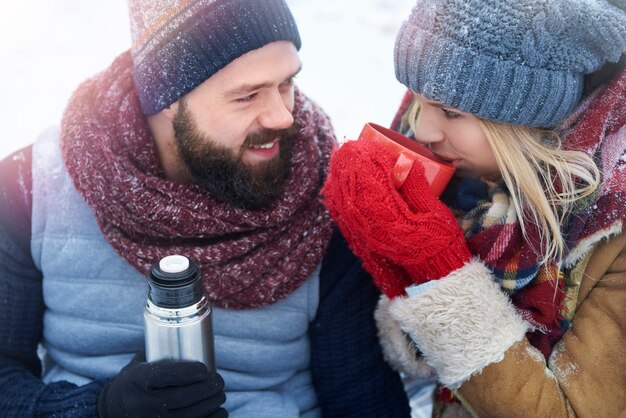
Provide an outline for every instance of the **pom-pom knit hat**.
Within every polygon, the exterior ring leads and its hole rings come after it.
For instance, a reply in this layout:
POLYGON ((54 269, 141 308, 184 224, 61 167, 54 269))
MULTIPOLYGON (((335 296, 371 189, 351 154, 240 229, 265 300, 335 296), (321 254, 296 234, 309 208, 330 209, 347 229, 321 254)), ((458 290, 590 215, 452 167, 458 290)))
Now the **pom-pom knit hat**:
POLYGON ((295 21, 284 0, 129 0, 129 7, 133 44, 131 51, 134 67, 134 79, 144 113, 148 115, 157 113, 177 100, 196 87, 232 61, 248 52, 275 41, 290 40, 299 50, 301 42, 295 21))
POLYGON ((595 71, 606 62, 617 62, 626 50, 626 11, 619 9, 626 3, 621 0, 612 0, 613 4, 605 0, 418 0, 408 20, 404 22, 397 36, 395 48, 395 69, 397 79, 413 91, 433 100, 486 119, 530 126, 554 127, 570 113, 581 98, 585 74, 595 71))

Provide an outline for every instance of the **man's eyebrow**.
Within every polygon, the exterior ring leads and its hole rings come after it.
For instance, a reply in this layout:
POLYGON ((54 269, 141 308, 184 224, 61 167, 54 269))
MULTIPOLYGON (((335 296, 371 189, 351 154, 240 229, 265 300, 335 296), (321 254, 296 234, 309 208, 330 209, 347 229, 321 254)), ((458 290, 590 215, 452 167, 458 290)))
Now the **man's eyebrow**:
MULTIPOLYGON (((273 83, 271 82, 263 82, 265 83, 251 84, 243 84, 234 88, 234 89, 227 91, 225 94, 229 96, 234 96, 248 93, 249 92, 265 88, 271 87, 273 83)), ((299 66, 297 70, 286 78, 285 81, 289 80, 295 77, 301 70, 303 66, 299 66)))
POLYGON ((249 92, 269 87, 273 84, 269 82, 254 84, 243 84, 231 90, 226 92, 225 95, 230 96, 235 96, 245 94, 249 92))

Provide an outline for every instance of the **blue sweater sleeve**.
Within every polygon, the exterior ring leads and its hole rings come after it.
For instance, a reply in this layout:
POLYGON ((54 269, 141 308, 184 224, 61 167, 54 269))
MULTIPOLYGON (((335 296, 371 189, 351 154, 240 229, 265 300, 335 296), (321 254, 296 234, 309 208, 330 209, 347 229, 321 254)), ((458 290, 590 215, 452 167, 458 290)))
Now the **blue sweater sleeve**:
POLYGON ((44 303, 42 294, 41 274, 34 265, 30 251, 31 213, 31 148, 28 147, 0 161, 0 396, 0 416, 5 417, 97 417, 96 407, 98 395, 103 385, 101 381, 78 387, 65 381, 46 385, 41 379, 41 364, 36 351, 42 335, 44 303))
POLYGON ((322 408, 322 416, 329 417, 355 418, 380 417, 390 418, 410 416, 409 402, 400 377, 384 360, 374 319, 374 311, 380 295, 371 278, 361 267, 360 263, 349 249, 344 239, 336 232, 333 237, 323 264, 320 276, 320 302, 317 316, 310 328, 312 354, 311 365, 313 380, 322 408))

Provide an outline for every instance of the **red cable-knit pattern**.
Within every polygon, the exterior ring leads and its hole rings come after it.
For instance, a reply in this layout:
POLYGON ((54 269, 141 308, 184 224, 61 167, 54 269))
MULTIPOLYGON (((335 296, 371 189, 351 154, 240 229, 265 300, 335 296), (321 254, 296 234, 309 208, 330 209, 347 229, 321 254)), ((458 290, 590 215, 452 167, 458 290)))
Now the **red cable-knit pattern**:
POLYGON ((420 165, 414 166, 401 190, 397 192, 393 186, 392 173, 394 159, 385 149, 372 141, 359 140, 345 143, 335 154, 331 160, 331 170, 323 192, 325 202, 336 222, 355 252, 363 261, 364 266, 372 275, 378 287, 391 298, 405 294, 404 288, 414 283, 420 283, 444 277, 450 272, 462 266, 470 257, 463 235, 452 212, 431 193, 420 165))

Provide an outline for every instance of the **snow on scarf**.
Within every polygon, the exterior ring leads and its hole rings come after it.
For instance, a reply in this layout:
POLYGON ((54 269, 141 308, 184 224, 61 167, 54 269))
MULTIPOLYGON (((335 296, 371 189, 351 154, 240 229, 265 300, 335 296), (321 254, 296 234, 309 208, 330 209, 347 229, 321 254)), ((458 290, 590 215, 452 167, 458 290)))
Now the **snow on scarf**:
POLYGON ((212 200, 201 187, 167 180, 160 165, 155 147, 133 83, 131 57, 127 51, 118 57, 107 70, 82 84, 73 95, 63 117, 61 129, 61 146, 64 160, 75 187, 91 207, 104 237, 122 257, 145 275, 160 257, 172 254, 182 254, 198 262, 201 267, 204 284, 210 299, 216 306, 237 309, 247 309, 271 304, 287 296, 304 282, 320 263, 331 235, 331 220, 319 199, 319 190, 326 176, 329 157, 336 144, 329 120, 317 106, 296 90, 294 116, 298 129, 295 139, 292 171, 287 181, 284 194, 265 210, 246 211, 212 200))

